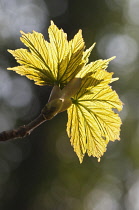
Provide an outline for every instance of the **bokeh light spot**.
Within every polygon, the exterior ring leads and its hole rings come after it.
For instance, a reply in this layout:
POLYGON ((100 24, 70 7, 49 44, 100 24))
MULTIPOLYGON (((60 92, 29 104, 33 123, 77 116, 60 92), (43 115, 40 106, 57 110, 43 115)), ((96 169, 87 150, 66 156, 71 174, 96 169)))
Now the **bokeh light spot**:
POLYGON ((139 25, 139 1, 137 0, 128 0, 127 3, 127 5, 124 9, 125 18, 127 21, 128 22, 132 24, 139 25))
POLYGON ((11 92, 12 84, 11 78, 10 77, 7 71, 5 70, 4 72, 0 67, 0 98, 7 98, 11 92))
POLYGON ((10 106, 17 107, 22 107, 26 106, 31 102, 32 96, 32 91, 30 86, 29 81, 21 77, 16 77, 12 79, 12 87, 10 96, 7 98, 7 102, 8 102, 10 106))
POLYGON ((139 208, 139 201, 138 197, 139 193, 139 171, 137 170, 135 170, 130 177, 130 178, 132 181, 131 186, 128 187, 130 187, 128 192, 125 198, 125 205, 127 210, 138 210, 139 208))
POLYGON ((136 61, 138 54, 138 46, 135 40, 129 36, 128 35, 118 34, 111 34, 107 35, 107 34, 101 38, 98 44, 98 51, 101 56, 108 58, 114 56, 116 56, 116 59, 113 60, 113 64, 114 63, 121 68, 121 66, 128 65, 136 61))
POLYGON ((20 0, 19 1, 13 0, 1 0, 0 3, 0 29, 1 27, 0 34, 0 38, 4 41, 6 38, 11 39, 11 37, 16 40, 19 35, 19 31, 22 30, 26 32, 28 32, 34 30, 39 31, 43 29, 45 24, 48 20, 48 17, 49 13, 46 5, 44 1, 43 0, 39 0, 39 4, 37 0, 28 1, 24 1, 20 0))

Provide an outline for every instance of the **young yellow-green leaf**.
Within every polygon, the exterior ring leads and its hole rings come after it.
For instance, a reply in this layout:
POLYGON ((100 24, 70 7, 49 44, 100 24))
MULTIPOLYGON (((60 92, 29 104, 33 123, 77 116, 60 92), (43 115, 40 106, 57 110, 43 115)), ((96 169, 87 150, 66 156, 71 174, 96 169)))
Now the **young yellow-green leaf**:
POLYGON ((21 66, 14 67, 12 68, 8 68, 8 70, 12 70, 17 72, 19 74, 24 75, 30 79, 35 81, 36 85, 53 85, 57 84, 63 87, 72 79, 76 76, 76 75, 82 68, 87 58, 87 54, 85 59, 83 50, 84 52, 85 45, 82 36, 81 30, 77 33, 71 41, 67 42, 67 36, 62 29, 59 30, 51 20, 51 24, 48 30, 49 35, 50 43, 45 40, 42 34, 34 31, 31 33, 25 33, 21 31, 22 36, 21 41, 28 47, 30 51, 24 49, 12 50, 8 51, 14 56, 17 61, 21 66))
POLYGON ((89 60, 89 55, 90 57, 91 52, 95 46, 96 43, 94 43, 90 48, 85 51, 83 55, 83 59, 85 60, 85 64, 87 64, 89 60))
MULTIPOLYGON (((112 82, 112 73, 107 72, 101 68, 96 69, 96 71, 90 75, 90 72, 82 78, 82 82, 81 86, 79 90, 72 100, 73 102, 72 106, 68 108, 68 115, 67 132, 74 150, 79 158, 81 163, 86 152, 90 156, 98 157, 98 161, 106 150, 107 145, 109 141, 119 140, 120 138, 119 136, 120 132, 121 120, 119 116, 111 109, 117 109, 120 111, 122 108, 122 103, 119 98, 116 92, 112 90, 108 83, 112 82)), ((106 61, 104 59, 104 66, 106 61)), ((102 62, 100 60, 101 64, 102 66, 102 62)))
POLYGON ((48 31, 49 33, 50 38, 50 42, 52 46, 52 52, 53 58, 56 62, 57 63, 57 67, 55 67, 56 74, 57 80, 61 83, 67 83, 76 76, 76 75, 81 69, 84 64, 83 55, 83 51, 85 47, 84 42, 82 36, 82 32, 80 29, 79 31, 69 43, 67 40, 67 36, 63 31, 58 29, 52 22, 52 24, 48 31))
POLYGON ((25 75, 28 78, 35 81, 35 84, 40 85, 52 85, 52 80, 54 80, 54 77, 52 73, 49 69, 50 68, 46 68, 46 65, 38 59, 38 57, 33 56, 32 53, 29 52, 25 49, 18 49, 16 50, 9 50, 9 51, 16 59, 19 64, 21 64, 21 66, 14 67, 12 68, 8 68, 8 70, 12 70, 17 72, 17 73, 21 75, 25 75))
MULTIPOLYGON (((90 72, 93 73, 97 72, 99 70, 105 70, 108 66, 109 62, 114 59, 115 59, 115 56, 114 56, 110 58, 105 60, 98 60, 94 62, 92 62, 89 64, 83 67, 81 71, 77 74, 77 77, 79 77, 83 78, 86 74, 90 72)), ((102 74, 106 74, 105 72, 102 74)))
POLYGON ((120 117, 113 111, 116 109, 121 112, 122 104, 116 92, 108 85, 119 78, 112 78, 113 73, 106 72, 106 69, 110 61, 114 59, 115 57, 110 58, 106 60, 98 60, 88 64, 90 54, 95 45, 94 43, 89 49, 85 50, 85 44, 82 35, 81 29, 70 42, 67 39, 67 35, 62 29, 58 29, 56 25, 51 21, 51 24, 48 30, 49 38, 50 42, 45 40, 42 34, 34 31, 31 33, 25 33, 21 31, 22 36, 21 41, 27 46, 29 50, 25 49, 9 50, 9 51, 15 58, 20 65, 9 69, 14 71, 21 75, 23 75, 32 80, 38 85, 50 85, 54 86, 48 103, 42 111, 43 115, 49 119, 53 118, 57 114, 67 109, 68 111, 68 115, 67 132, 73 147, 79 158, 81 163, 86 152, 90 156, 98 157, 98 161, 106 150, 107 145, 109 141, 120 140, 119 134, 120 132, 121 121, 120 117), (47 112, 51 110, 52 111, 48 117, 47 112))

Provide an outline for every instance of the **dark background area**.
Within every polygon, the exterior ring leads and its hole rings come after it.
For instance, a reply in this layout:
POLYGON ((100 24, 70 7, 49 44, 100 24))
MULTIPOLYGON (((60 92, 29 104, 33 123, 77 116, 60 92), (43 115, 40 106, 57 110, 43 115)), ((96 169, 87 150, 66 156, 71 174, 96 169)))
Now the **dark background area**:
POLYGON ((99 164, 95 158, 86 156, 81 165, 71 146, 66 131, 67 116, 66 112, 60 114, 50 121, 48 121, 35 130, 29 137, 0 143, 0 210, 106 210, 139 210, 139 129, 139 86, 138 82, 139 78, 139 4, 139 0, 96 0, 32 0, 0 0, 0 131, 12 129, 29 122, 37 116, 47 101, 52 87, 41 87, 34 85, 32 81, 18 75, 14 72, 5 70, 8 67, 12 67, 17 65, 14 59, 6 50, 24 47, 20 40, 20 35, 19 31, 30 32, 33 30, 43 33, 48 41, 48 35, 47 30, 50 24, 50 20, 53 20, 56 25, 67 33, 69 39, 73 38, 79 29, 83 29, 83 35, 87 48, 96 41, 96 46, 90 57, 90 62, 100 58, 105 59, 116 55, 116 59, 109 65, 108 71, 115 72, 114 76, 121 78, 111 86, 117 91, 125 105, 123 110, 120 114, 123 122, 121 129, 121 141, 110 142, 107 151, 102 158, 99 164))

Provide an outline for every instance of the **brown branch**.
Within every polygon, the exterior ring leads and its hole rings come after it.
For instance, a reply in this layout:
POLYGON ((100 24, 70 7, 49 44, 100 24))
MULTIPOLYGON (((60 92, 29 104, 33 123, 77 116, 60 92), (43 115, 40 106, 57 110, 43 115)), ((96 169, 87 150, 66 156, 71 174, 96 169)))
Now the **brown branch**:
POLYGON ((0 135, 0 141, 6 141, 11 139, 22 138, 23 138, 31 134, 32 131, 41 124, 47 120, 49 120, 53 118, 59 111, 61 107, 62 103, 62 100, 60 99, 53 100, 45 105, 45 106, 42 110, 40 115, 35 119, 33 121, 26 125, 20 126, 19 128, 11 130, 1 132, 0 135))
POLYGON ((0 134, 0 141, 6 141, 10 139, 23 138, 31 134, 32 131, 41 124, 47 120, 45 119, 44 118, 43 114, 40 114, 38 117, 28 124, 26 125, 20 126, 19 128, 12 130, 4 131, 1 133, 0 134))

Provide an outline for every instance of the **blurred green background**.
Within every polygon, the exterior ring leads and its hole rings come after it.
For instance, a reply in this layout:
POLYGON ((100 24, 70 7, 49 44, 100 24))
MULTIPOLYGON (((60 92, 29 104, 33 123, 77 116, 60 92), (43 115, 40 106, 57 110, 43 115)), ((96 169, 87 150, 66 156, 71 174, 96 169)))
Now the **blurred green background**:
POLYGON ((109 143, 107 151, 102 158, 99 164, 95 158, 86 156, 81 165, 71 146, 66 133, 66 127, 67 117, 66 112, 60 114, 50 121, 46 122, 34 131, 28 138, 5 142, 0 142, 0 210, 108 210, 139 210, 139 110, 138 106, 139 102, 139 10, 139 0, 133 0, 50 0, 0 0, 0 131, 15 128, 21 125, 26 124, 35 118, 46 103, 48 99, 51 89, 50 87, 41 87, 34 85, 32 81, 18 75, 14 72, 7 71, 6 68, 17 65, 14 59, 6 50, 24 47, 19 39, 20 35, 19 31, 31 32, 33 30, 43 33, 46 39, 48 39, 47 29, 52 19, 59 28, 63 28, 70 40, 80 28, 83 30, 83 35, 87 48, 95 41, 97 44, 91 55, 90 60, 91 61, 101 58, 105 59, 115 55, 117 57, 109 66, 108 71, 112 71, 121 79, 113 84, 113 88, 117 91, 125 105, 123 110, 120 114, 123 121, 121 129, 121 142, 109 143))

